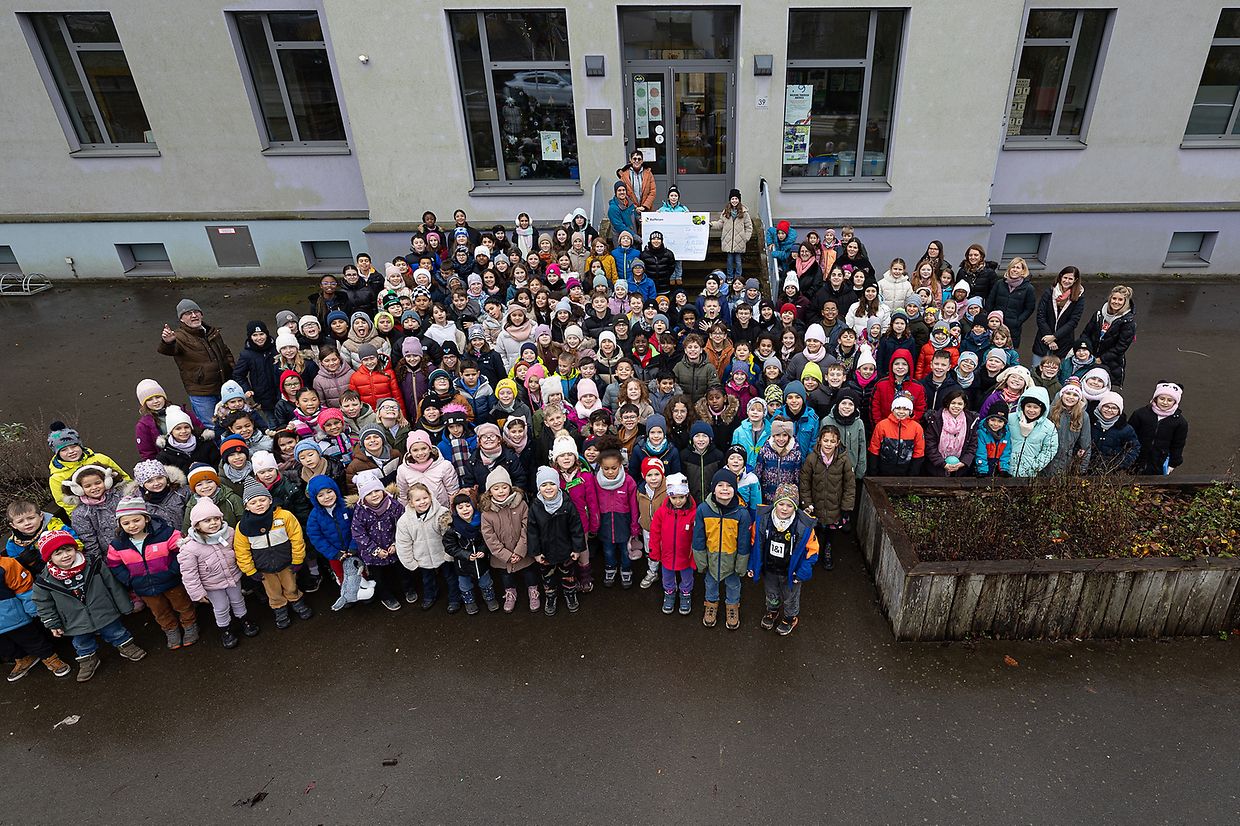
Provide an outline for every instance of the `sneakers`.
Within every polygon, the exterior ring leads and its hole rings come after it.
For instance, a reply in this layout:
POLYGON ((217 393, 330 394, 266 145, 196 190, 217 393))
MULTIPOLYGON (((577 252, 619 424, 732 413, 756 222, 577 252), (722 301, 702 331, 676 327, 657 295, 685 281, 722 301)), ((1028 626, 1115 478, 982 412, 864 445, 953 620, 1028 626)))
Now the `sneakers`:
POLYGON ((380 604, 389 611, 399 611, 402 605, 395 599, 389 598, 381 599, 380 604))
POLYGON ((418 599, 417 591, 411 588, 405 591, 404 595, 404 599, 407 604, 415 604, 418 599))
POLYGON ((64 677, 68 675, 71 670, 70 666, 61 660, 57 655, 54 654, 49 657, 43 659, 44 665, 52 672, 55 677, 64 677))
POLYGON ((769 609, 764 613, 759 626, 764 630, 770 630, 774 628, 779 617, 779 609, 769 609))
POLYGON ((622 570, 620 573, 621 584, 623 589, 630 589, 633 584, 633 575, 631 570, 622 570))
POLYGON ((651 561, 647 571, 640 583, 641 589, 648 589, 659 579, 660 575, 659 563, 651 561))
POLYGON ((235 649, 239 644, 239 639, 233 631, 231 627, 220 628, 220 639, 222 647, 226 649, 235 649))
POLYGON ((424 594, 421 602, 419 606, 421 610, 425 611, 433 608, 436 600, 428 597, 424 594))
POLYGON ((306 584, 303 590, 307 593, 316 593, 320 588, 323 576, 314 574, 309 574, 306 579, 306 584))
POLYGON ((6 679, 10 682, 15 682, 23 677, 39 662, 39 658, 34 656, 25 656, 17 659, 14 667, 6 679))
POLYGON ((538 586, 529 586, 528 589, 529 607, 531 612, 537 612, 540 607, 540 592, 538 586))
POLYGON ((504 594, 503 611, 506 613, 511 613, 515 610, 515 606, 517 601, 517 592, 515 588, 506 588, 504 594))
POLYGON ((459 601, 449 601, 447 608, 447 613, 451 615, 459 612, 462 607, 462 603, 459 601))
POLYGON ((165 629, 167 647, 171 650, 175 650, 181 648, 183 644, 182 639, 182 633, 180 627, 176 627, 172 629, 165 629))
POLYGON ((604 587, 610 588, 614 586, 617 578, 618 569, 614 568, 605 568, 604 575, 604 579, 603 583, 604 587))
POLYGON ((288 605, 274 609, 275 621, 277 629, 284 630, 291 626, 291 621, 288 605))
POLYGON ((729 604, 725 606, 726 613, 725 626, 730 630, 735 630, 739 628, 740 624, 739 605, 729 604))
POLYGON ((564 594, 566 608, 567 607, 570 612, 575 612, 579 610, 580 605, 578 596, 575 591, 569 591, 564 594))
MULTIPOLYGON (((489 612, 494 612, 498 610, 500 606, 493 593, 484 594, 484 602, 489 612)), ((514 595, 514 604, 515 602, 515 593, 514 595)))
POLYGON ((126 659, 135 662, 144 658, 147 652, 135 643, 132 638, 118 646, 118 653, 126 659))
POLYGON ((676 595, 675 591, 665 591, 662 606, 662 613, 671 615, 676 609, 676 595))
POLYGON ((464 608, 467 615, 475 615, 479 613, 480 609, 476 601, 469 601, 464 604, 464 608))
POLYGON ((681 592, 679 596, 679 604, 678 613, 683 616, 688 616, 691 612, 691 593, 681 592))
POLYGON ((790 618, 785 616, 780 620, 778 625, 775 630, 781 636, 786 636, 792 633, 792 632, 798 624, 798 617, 792 617, 790 618))
POLYGON ((307 620, 313 617, 313 609, 305 603, 304 598, 292 603, 291 607, 293 611, 300 620, 307 620))
POLYGON ((557 612, 557 598, 555 594, 548 594, 545 598, 543 606, 543 609, 546 616, 554 616, 557 612))
POLYGON ((714 628, 717 622, 718 602, 704 601, 703 625, 708 628, 714 628))
POLYGON ((244 636, 253 638, 261 632, 258 626, 248 615, 240 619, 242 632, 244 636))
POLYGON ((76 678, 76 682, 85 682, 90 680, 98 669, 100 664, 99 655, 96 653, 83 658, 77 659, 80 665, 78 674, 76 678))
POLYGON ((188 647, 196 643, 200 637, 200 632, 196 623, 188 627, 183 629, 182 646, 188 647))

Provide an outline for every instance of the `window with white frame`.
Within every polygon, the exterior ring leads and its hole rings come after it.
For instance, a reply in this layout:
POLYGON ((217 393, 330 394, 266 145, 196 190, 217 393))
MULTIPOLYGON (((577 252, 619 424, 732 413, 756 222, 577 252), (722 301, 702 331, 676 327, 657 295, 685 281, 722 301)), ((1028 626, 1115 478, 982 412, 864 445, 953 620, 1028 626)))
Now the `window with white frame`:
POLYGON ((1103 40, 1109 11, 1105 10, 1033 9, 1029 11, 1018 67, 1011 94, 1006 143, 1050 142, 1081 143, 1091 94, 1101 61, 1103 40))
POLYGON ((565 11, 561 10, 450 11, 449 22, 454 44, 474 182, 482 186, 519 183, 545 183, 549 180, 575 180, 579 178, 573 89, 565 11))
POLYGON ((1217 237, 1217 232, 1200 232, 1187 231, 1183 232, 1173 232, 1164 263, 1164 267, 1179 266, 1204 266, 1208 265, 1217 237))
POLYGON ((318 13, 314 11, 291 11, 287 12, 238 12, 233 15, 244 55, 256 112, 265 141, 269 147, 346 147, 346 136, 331 65, 318 13))
POLYGON ((46 67, 59 94, 59 101, 71 126, 74 149, 121 149, 136 147, 151 148, 155 141, 138 91, 110 13, 30 14, 28 18, 38 41, 46 67))
POLYGON ((1187 125, 1185 139, 1187 143, 1197 142, 1216 143, 1222 140, 1240 143, 1240 39, 1240 9, 1223 9, 1220 15, 1187 125))
POLYGON ((133 275, 175 275, 174 271, 165 247, 162 243, 132 243, 130 244, 116 244, 115 247, 125 273, 133 275))
POLYGON ((790 10, 784 109, 782 175, 784 182, 812 180, 821 183, 849 181, 885 181, 887 174, 898 62, 904 15, 903 10, 836 9, 790 10))
POLYGON ((0 272, 21 272, 21 268, 11 247, 7 245, 0 245, 0 272))
POLYGON ((1009 233, 1005 235, 1001 258, 1001 264, 1006 265, 1013 259, 1018 257, 1024 259, 1030 268, 1040 268, 1046 261, 1051 236, 1050 233, 1009 233))

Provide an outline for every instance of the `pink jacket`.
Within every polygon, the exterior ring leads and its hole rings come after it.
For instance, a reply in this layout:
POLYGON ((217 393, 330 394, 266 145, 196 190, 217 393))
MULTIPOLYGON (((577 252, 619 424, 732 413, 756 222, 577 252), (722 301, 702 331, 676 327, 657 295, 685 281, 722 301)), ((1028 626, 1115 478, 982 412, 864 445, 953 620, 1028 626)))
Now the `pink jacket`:
MULTIPOLYGON (((593 473, 587 470, 583 472, 579 471, 577 478, 567 490, 570 498, 581 516, 585 532, 591 534, 597 534, 599 527, 599 488, 593 473)), ((561 489, 566 485, 562 474, 560 480, 561 489)))
POLYGON ((435 500, 445 507, 452 508, 451 499, 460 489, 460 478, 451 462, 440 457, 437 449, 432 448, 433 459, 429 468, 424 471, 418 471, 412 465, 408 456, 403 459, 396 475, 396 479, 400 502, 407 502, 409 487, 418 482, 425 484, 435 500))
POLYGON ((340 371, 333 375, 321 366, 313 381, 313 387, 319 395, 326 407, 339 408, 341 394, 350 388, 350 381, 355 371, 343 362, 340 371))
POLYGON ((198 600, 205 598, 207 590, 219 590, 239 584, 242 575, 237 565, 233 547, 233 528, 225 526, 225 535, 222 543, 204 543, 196 530, 192 529, 180 544, 178 554, 181 571, 182 583, 191 599, 198 600))
POLYGON ((638 516, 639 512, 637 500, 637 486, 631 475, 626 475, 624 483, 615 490, 607 490, 598 485, 598 511, 594 519, 596 526, 601 525, 605 515, 611 514, 609 523, 613 530, 619 530, 619 525, 624 523, 616 517, 621 516, 627 519, 630 536, 641 536, 642 530, 638 516))
MULTIPOLYGON (((158 424, 153 414, 147 413, 142 416, 135 425, 135 438, 139 455, 142 460, 154 459, 162 447, 158 441, 162 435, 158 424)), ((205 426, 198 419, 187 403, 182 409, 189 415, 195 433, 201 433, 205 426)))

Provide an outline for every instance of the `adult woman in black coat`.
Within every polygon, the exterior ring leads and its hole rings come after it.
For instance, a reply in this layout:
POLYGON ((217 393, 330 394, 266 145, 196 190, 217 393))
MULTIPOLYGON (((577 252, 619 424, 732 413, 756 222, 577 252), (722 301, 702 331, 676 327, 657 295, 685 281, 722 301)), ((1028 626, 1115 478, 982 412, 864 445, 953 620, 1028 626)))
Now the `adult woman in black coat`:
POLYGON ((272 412, 280 397, 276 374, 273 369, 274 361, 277 355, 275 344, 264 322, 252 321, 247 324, 247 336, 245 344, 237 358, 231 378, 239 383, 245 391, 253 394, 254 403, 267 413, 272 412))
POLYGON ((1035 367, 1047 355, 1055 355, 1063 359, 1070 357, 1075 337, 1075 331, 1083 314, 1082 287, 1080 270, 1074 266, 1067 266, 1061 270, 1055 283, 1046 289, 1039 300, 1036 314, 1037 338, 1032 347, 1035 367))
POLYGON ((965 259, 961 262, 958 272, 958 278, 968 282, 970 289, 970 295, 979 297, 984 300, 988 299, 997 277, 997 264, 986 260, 984 248, 978 244, 972 244, 966 249, 965 259))
POLYGON ((1135 339, 1136 329, 1131 288, 1124 285, 1118 285, 1111 290, 1106 304, 1094 314, 1080 336, 1093 344, 1093 352, 1112 377, 1112 389, 1118 390, 1123 385, 1126 369, 1126 353, 1135 339))
POLYGON ((849 272, 845 267, 850 267, 854 270, 861 270, 872 280, 875 276, 875 270, 870 261, 861 250, 860 242, 854 238, 847 242, 842 255, 836 260, 834 267, 838 267, 845 272, 849 272))
POLYGON ((1018 257, 1012 259, 1003 279, 995 282, 991 290, 987 307, 988 312, 997 310, 1003 313, 1005 325, 1009 327, 1012 335, 1012 347, 1018 349, 1020 345, 1022 325, 1034 314, 1037 302, 1036 294, 1031 282, 1027 265, 1024 259, 1018 257))

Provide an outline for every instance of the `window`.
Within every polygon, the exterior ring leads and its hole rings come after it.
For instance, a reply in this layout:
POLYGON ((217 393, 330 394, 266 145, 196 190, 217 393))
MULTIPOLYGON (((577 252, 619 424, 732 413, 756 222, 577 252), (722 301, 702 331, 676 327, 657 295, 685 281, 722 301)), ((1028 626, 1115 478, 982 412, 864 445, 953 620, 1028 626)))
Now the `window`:
POLYGON ((153 148, 154 138, 116 29, 108 13, 75 13, 71 14, 35 14, 28 17, 41 50, 46 69, 57 92, 74 150, 120 150, 137 147, 153 148))
POLYGON ((572 80, 570 69, 566 17, 563 11, 449 12, 474 181, 481 186, 579 178, 572 80))
POLYGON ((354 261, 350 246, 347 241, 310 241, 302 243, 303 252, 307 265, 307 272, 320 273, 326 272, 335 273, 340 273, 345 265, 350 264, 354 261))
POLYGON ((253 104, 267 148, 347 147, 344 126, 322 28, 316 11, 237 13, 233 15, 248 72, 253 104))
POLYGON ((896 77, 904 13, 899 10, 790 10, 783 141, 783 181, 880 182, 886 180, 896 77))
POLYGON ((1207 266, 1217 237, 1217 232, 1173 232, 1163 267, 1176 266, 1207 266))
POLYGON ((696 8, 692 9, 627 9, 622 12, 624 60, 694 60, 733 59, 735 50, 736 10, 729 8, 719 9, 696 8))
POLYGON ((1186 142, 1218 143, 1221 139, 1240 144, 1240 124, 1238 120, 1240 89, 1240 9, 1225 9, 1221 13, 1203 71, 1186 130, 1186 142))
POLYGON ((135 275, 175 275, 164 245, 159 243, 135 243, 133 244, 119 244, 115 245, 125 273, 135 275))
POLYGON ((1108 14, 1106 10, 1035 10, 1029 12, 1017 73, 1013 86, 1008 121, 1006 144, 1058 142, 1081 144, 1087 109, 1101 56, 1103 38, 1108 14))
POLYGON ((0 272, 15 272, 20 273, 21 269, 11 247, 6 245, 0 245, 0 272))
POLYGON ((1040 269, 1045 265, 1051 236, 1050 233, 1010 233, 1005 235, 1001 259, 1001 264, 1005 265, 1017 257, 1023 258, 1031 269, 1040 269))

